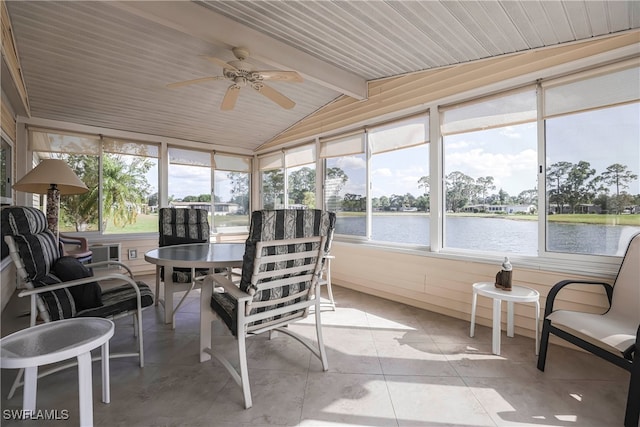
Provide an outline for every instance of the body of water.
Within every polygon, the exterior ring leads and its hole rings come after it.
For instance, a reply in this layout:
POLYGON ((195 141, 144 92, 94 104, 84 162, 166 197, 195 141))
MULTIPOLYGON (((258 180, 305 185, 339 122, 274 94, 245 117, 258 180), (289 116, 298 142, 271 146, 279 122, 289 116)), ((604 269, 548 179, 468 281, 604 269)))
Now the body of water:
MULTIPOLYGON (((458 216, 447 216, 445 224, 445 247, 452 248, 515 253, 527 255, 538 255, 538 221, 458 216)), ((640 227, 589 224, 557 223, 553 222, 548 224, 547 242, 548 250, 554 252, 608 255, 623 255, 631 236, 640 231, 640 227)), ((372 240, 423 245, 429 245, 429 217, 425 215, 399 215, 373 215, 372 240)), ((336 233, 364 236, 366 231, 364 217, 338 217, 336 233)))

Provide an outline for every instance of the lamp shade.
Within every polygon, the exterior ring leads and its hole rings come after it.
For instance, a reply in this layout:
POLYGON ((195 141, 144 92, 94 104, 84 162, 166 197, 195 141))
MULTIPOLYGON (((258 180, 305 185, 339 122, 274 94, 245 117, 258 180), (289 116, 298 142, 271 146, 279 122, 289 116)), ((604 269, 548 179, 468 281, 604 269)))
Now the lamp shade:
POLYGON ((65 161, 57 159, 44 159, 37 166, 18 181, 13 187, 15 190, 39 194, 45 194, 54 185, 62 195, 71 195, 85 193, 90 189, 81 181, 65 161))

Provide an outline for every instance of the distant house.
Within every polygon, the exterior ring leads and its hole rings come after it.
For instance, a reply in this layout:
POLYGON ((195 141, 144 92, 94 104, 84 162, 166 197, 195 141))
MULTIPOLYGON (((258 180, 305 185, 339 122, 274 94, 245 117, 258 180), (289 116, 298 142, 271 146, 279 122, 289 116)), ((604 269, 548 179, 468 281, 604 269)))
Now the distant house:
POLYGON ((475 205, 468 205, 462 208, 462 212, 480 213, 481 212, 514 214, 515 213, 526 213, 528 214, 535 213, 536 209, 536 205, 494 205, 479 204, 475 205))
MULTIPOLYGON (((216 202, 214 205, 214 215, 232 215, 240 213, 241 209, 240 205, 233 203, 216 202)), ((204 209, 211 213, 211 202, 189 202, 173 201, 169 203, 171 207, 179 208, 198 209, 204 209)))

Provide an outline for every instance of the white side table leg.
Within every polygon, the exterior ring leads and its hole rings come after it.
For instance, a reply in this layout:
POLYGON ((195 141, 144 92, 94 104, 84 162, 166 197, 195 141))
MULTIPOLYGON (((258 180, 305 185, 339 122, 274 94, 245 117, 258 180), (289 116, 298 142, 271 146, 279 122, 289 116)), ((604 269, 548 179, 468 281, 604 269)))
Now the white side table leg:
POLYGON ((536 344, 535 351, 536 356, 539 355, 539 342, 540 338, 539 331, 540 318, 539 320, 540 314, 540 305, 539 300, 535 300, 535 308, 536 312, 535 317, 536 321, 535 328, 536 339, 535 346, 536 344))
POLYGON ((34 414, 36 407, 37 383, 37 378, 38 366, 28 367, 24 369, 24 378, 23 401, 23 410, 29 411, 34 414))
POLYGON ((475 323, 476 311, 477 297, 477 293, 475 289, 473 290, 472 303, 471 321, 470 328, 470 337, 474 337, 475 331, 475 323))
POLYGON ((91 365, 91 356, 90 352, 88 352, 77 356, 78 362, 79 399, 79 403, 80 425, 83 427, 92 427, 93 425, 92 374, 91 365))
POLYGON ((501 300, 494 297, 493 302, 493 315, 492 348, 492 352, 497 355, 500 355, 500 349, 501 327, 501 300))
POLYGON ((101 346, 102 366, 102 399, 103 403, 110 403, 110 371, 109 348, 109 341, 107 341, 101 346))
POLYGON ((507 336, 510 337, 514 337, 514 302, 510 301, 507 301, 507 336))

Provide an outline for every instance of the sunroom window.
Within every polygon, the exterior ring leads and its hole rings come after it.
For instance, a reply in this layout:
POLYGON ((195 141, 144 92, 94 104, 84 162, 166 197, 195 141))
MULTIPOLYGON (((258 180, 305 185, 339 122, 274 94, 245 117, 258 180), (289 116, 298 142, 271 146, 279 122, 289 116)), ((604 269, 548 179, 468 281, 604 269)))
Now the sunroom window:
POLYGON ((215 232, 234 231, 248 231, 250 207, 250 180, 251 162, 250 158, 216 153, 214 157, 214 206, 213 225, 215 232))
POLYGON ((537 164, 537 141, 536 120, 537 116, 536 91, 532 88, 490 97, 441 109, 444 162, 443 180, 445 202, 444 247, 457 249, 514 253, 536 255, 538 242, 537 164))
POLYGON ((368 132, 368 142, 371 155, 370 165, 372 222, 371 235, 372 240, 424 246, 429 245, 429 217, 430 213, 429 190, 429 150, 428 146, 429 130, 429 114, 421 114, 413 117, 370 128, 368 132))
POLYGON ((367 184, 365 146, 365 135, 362 130, 353 134, 332 138, 320 139, 320 156, 324 161, 324 206, 328 210, 336 213, 336 234, 366 237, 366 210, 367 184))
POLYGON ((640 104, 640 68, 637 60, 543 84, 544 92, 545 139, 546 149, 546 174, 545 251, 559 253, 617 256, 623 254, 632 235, 640 231, 640 104))

